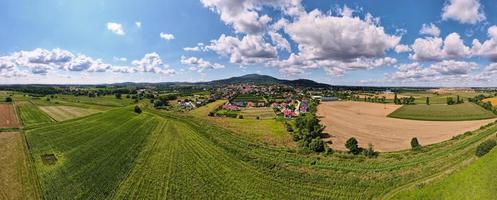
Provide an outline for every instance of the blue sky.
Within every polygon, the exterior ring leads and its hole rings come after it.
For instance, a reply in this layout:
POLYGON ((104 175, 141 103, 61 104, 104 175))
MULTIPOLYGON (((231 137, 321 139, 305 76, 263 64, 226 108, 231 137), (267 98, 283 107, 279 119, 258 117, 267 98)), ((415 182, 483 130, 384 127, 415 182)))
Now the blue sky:
POLYGON ((287 79, 306 78, 327 83, 343 85, 397 85, 420 86, 496 86, 497 60, 497 6, 489 0, 404 0, 359 1, 261 0, 200 0, 164 1, 160 0, 138 1, 61 1, 6 0, 0 2, 0 84, 19 83, 104 83, 121 82, 198 81, 211 80, 252 73, 266 74, 287 79))

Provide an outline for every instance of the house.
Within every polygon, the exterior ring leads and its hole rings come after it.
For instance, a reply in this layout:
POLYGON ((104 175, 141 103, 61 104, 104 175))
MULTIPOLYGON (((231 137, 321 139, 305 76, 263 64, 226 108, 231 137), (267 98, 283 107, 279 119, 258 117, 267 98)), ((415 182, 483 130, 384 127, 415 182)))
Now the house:
POLYGON ((300 113, 304 113, 308 112, 308 101, 306 100, 302 100, 300 103, 299 109, 298 109, 300 113))
POLYGON ((295 116, 296 116, 296 114, 293 110, 286 108, 280 111, 283 113, 283 114, 285 118, 291 118, 295 116))
POLYGON ((254 107, 254 103, 252 101, 248 101, 247 103, 247 107, 254 107))
POLYGON ((258 101, 257 103, 257 107, 264 107, 265 106, 265 102, 263 101, 258 101))
POLYGON ((187 101, 179 101, 177 106, 183 109, 193 109, 195 106, 191 103, 193 102, 187 101))
POLYGON ((227 104, 229 105, 223 105, 223 107, 221 108, 234 111, 239 111, 240 109, 241 108, 235 105, 231 105, 227 104))

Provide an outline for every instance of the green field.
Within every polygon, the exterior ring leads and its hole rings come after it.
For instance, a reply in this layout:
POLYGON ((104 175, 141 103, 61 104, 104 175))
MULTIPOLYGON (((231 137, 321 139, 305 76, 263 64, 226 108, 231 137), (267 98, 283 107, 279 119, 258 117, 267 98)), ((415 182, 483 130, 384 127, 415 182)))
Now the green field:
POLYGON ((495 118, 497 116, 492 113, 475 104, 471 103, 462 103, 464 104, 448 105, 441 104, 423 105, 424 104, 416 105, 405 105, 396 110, 387 116, 394 118, 407 119, 419 120, 436 121, 452 121, 475 120, 495 118))
POLYGON ((53 121, 47 114, 40 110, 37 106, 32 103, 28 101, 23 101, 19 102, 15 102, 18 108, 18 113, 21 119, 24 126, 28 126, 46 123, 49 123, 53 121))
POLYGON ((497 178, 497 150, 493 150, 488 154, 466 168, 453 174, 446 178, 438 180, 432 183, 426 185, 419 189, 414 188, 412 189, 398 194, 395 198, 400 199, 465 199, 469 200, 476 199, 496 199, 497 185, 495 181, 497 178))
MULTIPOLYGON (((214 126, 212 122, 199 118, 167 112, 148 110, 141 114, 133 113, 131 107, 112 110, 76 120, 52 124, 26 131, 26 135, 39 179, 44 199, 161 199, 165 198, 178 199, 238 199, 242 197, 248 199, 368 199, 392 194, 391 191, 457 168, 473 157, 476 146, 480 141, 493 135, 497 130, 497 123, 464 137, 425 147, 421 152, 407 151, 384 153, 373 159, 341 153, 330 155, 301 153, 292 148, 271 147, 240 136, 228 130, 214 126), (42 154, 55 154, 58 160, 54 165, 45 165, 41 160, 42 154)), ((197 110, 197 115, 204 116, 197 110)))
POLYGON ((69 106, 40 106, 39 108, 50 116, 57 121, 62 121, 71 119, 85 116, 93 114, 98 112, 98 110, 84 108, 69 106))
POLYGON ((244 119, 256 119, 258 116, 259 118, 260 119, 273 119, 277 116, 276 115, 272 108, 268 107, 254 107, 252 108, 243 108, 239 114, 242 115, 243 115, 244 119))

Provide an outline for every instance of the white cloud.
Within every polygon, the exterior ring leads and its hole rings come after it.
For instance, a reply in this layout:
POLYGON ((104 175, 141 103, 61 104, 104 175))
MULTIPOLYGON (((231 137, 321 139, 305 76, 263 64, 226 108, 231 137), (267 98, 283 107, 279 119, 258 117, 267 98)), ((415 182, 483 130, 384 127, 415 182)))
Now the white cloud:
POLYGON ((385 33, 383 27, 376 24, 377 20, 369 15, 363 20, 358 17, 340 17, 324 15, 319 10, 315 10, 307 14, 301 16, 295 21, 285 26, 285 31, 297 44, 301 54, 306 58, 319 60, 326 59, 331 59, 345 61, 361 57, 378 57, 383 56, 386 50, 393 48, 399 43, 400 36, 393 36, 385 33))
POLYGON ((272 31, 267 34, 269 34, 272 41, 274 45, 276 45, 277 48, 285 50, 288 52, 292 52, 291 51, 290 43, 280 34, 276 32, 272 32, 272 31))
POLYGON ((165 33, 161 32, 160 34, 160 38, 161 38, 167 41, 175 39, 175 38, 173 34, 165 33))
POLYGON ((438 37, 440 34, 440 30, 437 26, 432 23, 429 24, 431 25, 423 24, 421 29, 420 32, 422 34, 430 35, 436 37, 438 37))
POLYGON ((439 61, 445 59, 458 59, 466 57, 471 55, 469 47, 465 46, 463 42, 458 33, 451 33, 443 40, 439 37, 432 37, 420 38, 416 39, 412 47, 414 54, 410 54, 410 58, 414 60, 425 61, 439 61))
POLYGON ((140 21, 136 21, 138 22, 135 22, 135 26, 138 28, 141 28, 142 24, 140 21))
POLYGON ((493 25, 495 26, 491 26, 488 30, 488 35, 489 39, 483 42, 483 44, 478 40, 477 39, 473 40, 473 45, 471 51, 474 56, 481 56, 489 59, 494 62, 497 62, 497 26, 493 25))
POLYGON ((108 22, 107 25, 107 29, 112 32, 118 35, 125 35, 125 33, 121 24, 116 23, 112 22, 108 22))
POLYGON ((225 66, 221 64, 216 63, 212 63, 208 61, 203 60, 202 58, 192 57, 188 57, 182 56, 180 61, 182 64, 190 66, 190 70, 199 72, 200 73, 207 69, 218 69, 225 68, 225 66))
POLYGON ((148 72, 164 74, 175 74, 174 70, 163 64, 158 54, 154 53, 146 54, 144 58, 140 60, 136 60, 132 62, 132 66, 115 66, 105 63, 100 59, 95 59, 85 55, 81 54, 76 55, 66 50, 58 49, 47 50, 39 48, 31 51, 23 51, 15 52, 7 56, 0 57, 0 74, 3 76, 10 76, 27 74, 26 71, 32 74, 45 75, 52 71, 92 72, 122 72, 126 73, 141 72, 148 72))
POLYGON ((265 6, 283 10, 288 14, 296 14, 302 10, 300 7, 300 0, 243 0, 239 1, 227 0, 201 0, 204 6, 219 14, 221 19, 224 23, 233 27, 235 31, 239 33, 256 34, 262 33, 267 29, 267 25, 272 19, 266 15, 260 15, 258 11, 259 11, 265 6))
POLYGON ((421 64, 417 62, 413 63, 405 64, 401 64, 397 67, 397 71, 386 75, 386 77, 389 81, 410 82, 429 82, 468 79, 470 74, 478 68, 478 64, 473 62, 469 62, 450 60, 445 60, 440 62, 434 63, 427 67, 425 67, 421 64))
POLYGON ((194 47, 184 47, 183 50, 186 51, 200 51, 200 47, 196 46, 194 47))
POLYGON ((480 3, 479 0, 448 0, 445 5, 442 12, 442 19, 445 20, 451 19, 466 24, 475 24, 478 22, 484 21, 486 18, 480 3))
POLYGON ((396 53, 400 53, 409 52, 411 51, 411 49, 408 45, 398 44, 400 45, 396 45, 394 49, 396 53))
POLYGON ((216 40, 212 40, 210 45, 207 45, 205 48, 216 52, 221 55, 227 56, 230 58, 230 62, 243 65, 247 65, 252 64, 261 63, 277 58, 277 52, 275 47, 270 44, 265 42, 262 36, 250 35, 243 36, 242 40, 235 37, 230 36, 226 36, 223 34, 216 40))

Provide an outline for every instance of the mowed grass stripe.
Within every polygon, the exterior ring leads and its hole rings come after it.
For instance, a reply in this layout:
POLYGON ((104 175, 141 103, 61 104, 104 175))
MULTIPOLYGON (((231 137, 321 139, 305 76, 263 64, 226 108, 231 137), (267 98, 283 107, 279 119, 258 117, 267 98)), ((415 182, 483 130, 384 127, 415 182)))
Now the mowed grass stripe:
POLYGON ((450 105, 439 104, 425 105, 405 105, 399 108, 387 116, 394 118, 407 119, 417 120, 438 121, 455 121, 474 120, 489 119, 497 117, 492 112, 488 111, 477 105, 472 103, 462 103, 464 104, 450 105))
POLYGON ((65 106, 41 106, 40 109, 49 115, 54 119, 57 121, 63 121, 71 119, 85 116, 99 112, 97 110, 81 108, 77 107, 65 106))
POLYGON ((28 101, 23 101, 15 103, 17 104, 17 105, 20 117, 24 126, 29 126, 38 124, 49 123, 53 121, 49 116, 40 110, 39 110, 37 106, 32 103, 28 101))

